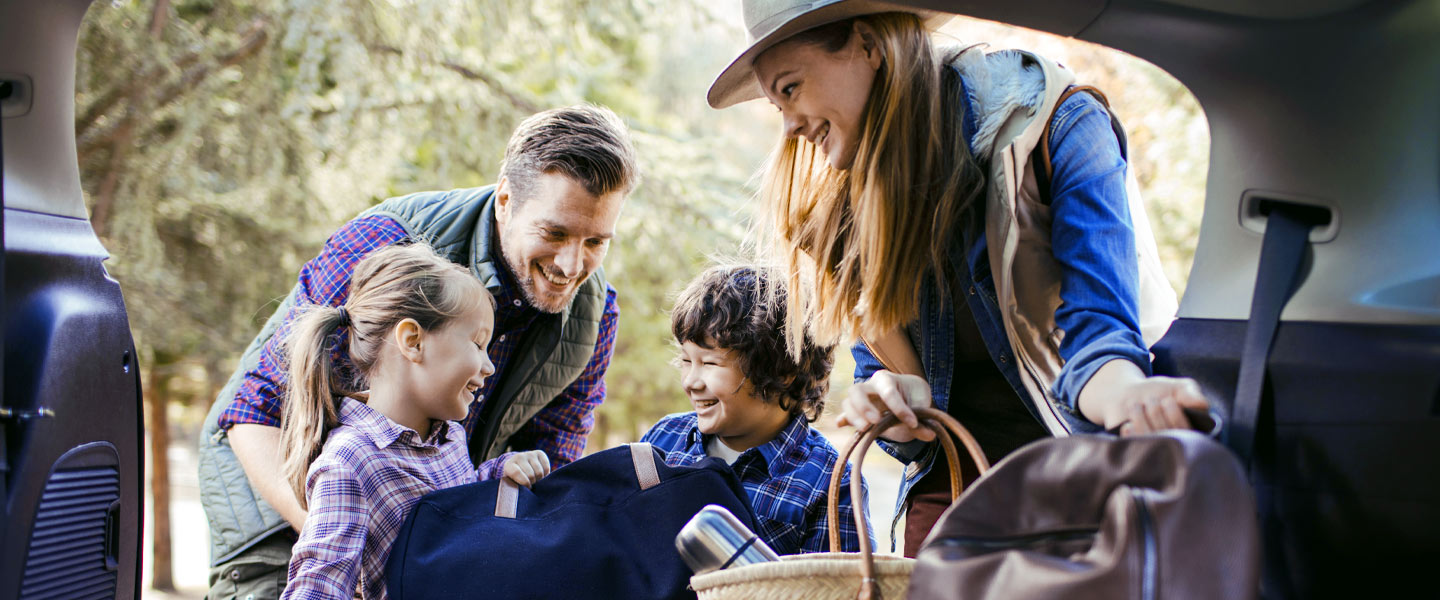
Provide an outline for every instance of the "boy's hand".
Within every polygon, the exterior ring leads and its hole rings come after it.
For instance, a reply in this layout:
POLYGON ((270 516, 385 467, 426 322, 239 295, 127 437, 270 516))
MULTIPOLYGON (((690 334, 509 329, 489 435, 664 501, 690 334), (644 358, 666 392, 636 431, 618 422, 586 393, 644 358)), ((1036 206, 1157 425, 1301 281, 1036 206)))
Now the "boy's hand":
POLYGON ((535 450, 512 454, 506 461, 504 468, 504 476, 520 486, 529 487, 550 473, 551 469, 549 458, 543 451, 535 450))
POLYGON ((893 412, 902 422, 881 433, 882 438, 897 442, 903 442, 919 439, 926 442, 934 440, 935 433, 927 427, 920 426, 912 407, 929 407, 932 403, 929 385, 922 377, 880 370, 867 380, 853 385, 842 403, 842 413, 836 425, 861 428, 880 422, 885 415, 893 412))

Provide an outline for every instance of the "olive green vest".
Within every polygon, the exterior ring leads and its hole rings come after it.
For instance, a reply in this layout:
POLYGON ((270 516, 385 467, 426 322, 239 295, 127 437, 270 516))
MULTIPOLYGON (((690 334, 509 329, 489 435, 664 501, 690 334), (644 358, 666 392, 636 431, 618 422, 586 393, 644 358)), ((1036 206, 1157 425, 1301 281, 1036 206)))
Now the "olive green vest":
MULTIPOLYGON (((579 377, 594 351, 606 298, 607 282, 599 269, 582 284, 570 306, 559 314, 541 314, 529 328, 502 372, 495 375, 495 388, 482 405, 482 421, 471 434, 472 459, 478 464, 510 450, 510 437, 579 377)), ((221 412, 233 401, 246 372, 256 369, 263 348, 295 302, 298 285, 276 310, 242 356, 239 365, 211 409, 200 434, 200 494, 210 524, 212 564, 223 563, 273 533, 289 526, 252 488, 217 421, 221 412)), ((398 221, 412 239, 427 241, 439 254, 467 267, 492 293, 498 291, 500 264, 491 257, 494 237, 494 186, 480 188, 418 193, 387 200, 356 217, 382 215, 398 221)))

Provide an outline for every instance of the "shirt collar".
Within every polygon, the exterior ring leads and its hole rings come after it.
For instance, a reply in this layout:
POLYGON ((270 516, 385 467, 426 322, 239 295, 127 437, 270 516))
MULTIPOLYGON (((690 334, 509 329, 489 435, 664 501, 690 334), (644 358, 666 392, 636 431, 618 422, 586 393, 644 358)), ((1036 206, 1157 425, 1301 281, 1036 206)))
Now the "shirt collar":
MULTIPOLYGON (((809 433, 809 424, 803 414, 795 414, 776 437, 765 443, 741 453, 741 458, 737 459, 737 463, 752 451, 758 452, 765 461, 771 476, 779 476, 804 462, 808 453, 806 443, 809 433)), ((692 421, 689 439, 692 448, 701 455, 705 455, 703 434, 698 430, 698 418, 692 421)))
POLYGON ((442 420, 439 425, 433 428, 429 436, 422 441, 418 433, 393 421, 365 403, 346 396, 342 401, 338 417, 341 424, 354 428, 374 444, 379 449, 384 449, 398 440, 408 445, 418 447, 437 446, 450 439, 450 423, 442 420))
POLYGON ((809 424, 801 413, 792 416, 790 421, 775 438, 755 448, 766 459, 771 476, 778 476, 803 463, 807 455, 805 442, 809 433, 809 424))

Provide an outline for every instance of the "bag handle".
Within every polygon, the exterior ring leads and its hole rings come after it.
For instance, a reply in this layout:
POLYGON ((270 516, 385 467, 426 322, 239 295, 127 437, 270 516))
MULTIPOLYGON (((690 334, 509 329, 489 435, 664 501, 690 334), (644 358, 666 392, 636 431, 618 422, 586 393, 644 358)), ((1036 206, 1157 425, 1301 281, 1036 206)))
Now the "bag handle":
MULTIPOLYGON (((831 475, 828 499, 828 524, 831 552, 840 552, 839 511, 838 505, 839 485, 851 455, 858 447, 859 451, 855 458, 855 471, 849 484, 854 518, 859 533, 862 583, 857 595, 860 600, 881 600, 881 594, 874 572, 873 552, 866 531, 865 510, 853 507, 855 502, 864 502, 861 478, 859 472, 866 452, 884 430, 899 423, 899 418, 892 414, 877 423, 857 432, 837 461, 831 475)), ((916 408, 915 412, 921 424, 934 431, 943 448, 950 471, 952 503, 962 492, 959 455, 952 437, 959 439, 982 475, 989 470, 990 465, 978 443, 965 427, 945 412, 932 408, 916 408)))
MULTIPOLYGON (((654 456, 653 446, 648 443, 639 442, 628 444, 638 484, 641 490, 647 490, 660 483, 657 467, 654 456)), ((502 477, 498 488, 495 512, 495 517, 515 519, 518 509, 518 485, 507 477, 502 477)))

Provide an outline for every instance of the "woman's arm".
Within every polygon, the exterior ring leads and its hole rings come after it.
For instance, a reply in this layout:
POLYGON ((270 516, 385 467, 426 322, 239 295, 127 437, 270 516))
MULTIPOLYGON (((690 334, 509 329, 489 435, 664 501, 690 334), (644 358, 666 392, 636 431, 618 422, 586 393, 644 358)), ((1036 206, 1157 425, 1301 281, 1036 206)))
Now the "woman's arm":
POLYGON ((1091 95, 1078 92, 1066 100, 1056 112, 1051 139, 1054 173, 1051 185, 1052 249, 1062 267, 1061 306, 1056 312, 1056 325, 1065 332, 1059 351, 1066 363, 1054 390, 1061 405, 1108 429, 1120 427, 1123 434, 1144 433, 1161 429, 1190 427, 1181 410, 1187 408, 1202 410, 1209 407, 1194 380, 1150 376, 1149 353, 1139 330, 1138 260, 1125 185, 1127 163, 1107 110, 1091 95))

